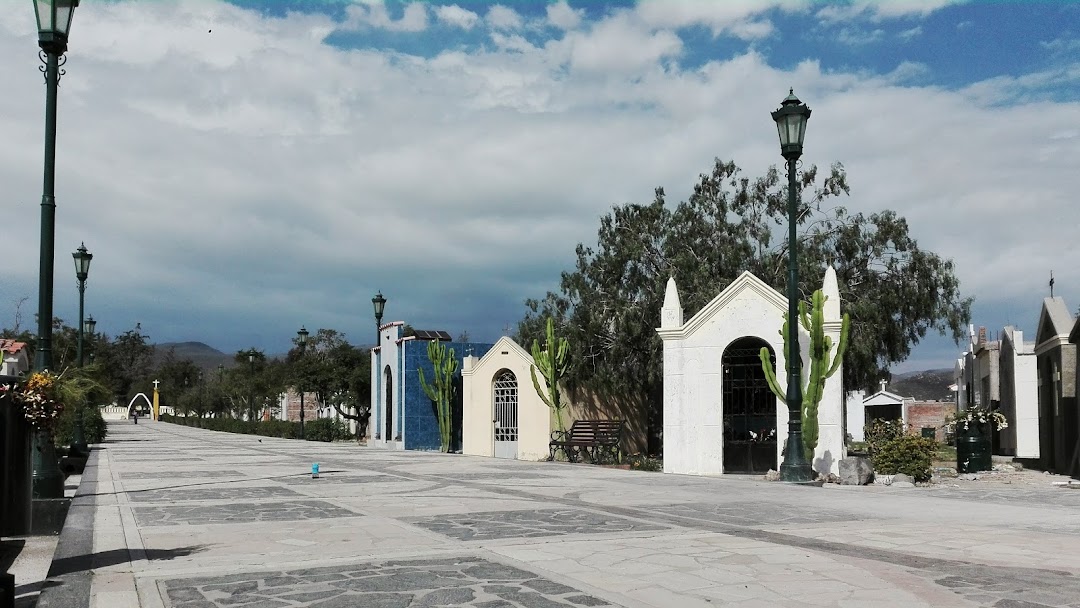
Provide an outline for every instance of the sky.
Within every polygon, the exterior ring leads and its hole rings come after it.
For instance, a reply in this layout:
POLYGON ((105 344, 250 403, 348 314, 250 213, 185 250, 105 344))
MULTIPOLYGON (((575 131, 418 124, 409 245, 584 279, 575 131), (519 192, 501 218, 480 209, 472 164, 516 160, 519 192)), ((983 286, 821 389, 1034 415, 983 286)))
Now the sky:
MULTIPOLYGON (((974 297, 973 323, 995 332, 1010 323, 1032 338, 1051 274, 1071 311, 1080 304, 1080 202, 1075 194, 1080 158, 1080 2, 726 0, 427 2, 387 0, 86 0, 75 12, 58 109, 55 314, 74 325, 79 299, 70 255, 83 241, 93 254, 85 307, 98 321, 98 330, 114 336, 139 324, 152 342, 201 341, 226 352, 251 347, 283 353, 299 328, 334 328, 358 345, 374 341, 373 295, 380 290, 388 300, 385 318, 492 342, 523 318, 524 300, 557 289, 561 272, 572 268, 576 243, 594 244, 600 217, 615 205, 649 201, 661 185, 671 201, 684 200, 715 158, 734 161, 751 177, 783 163, 771 113, 792 88, 812 109, 802 162, 822 166, 843 162, 852 191, 842 202, 852 212, 898 211, 921 247, 955 261, 963 295, 974 297)), ((0 0, 0 207, 4 212, 4 270, 0 277, 0 324, 31 326, 36 311, 45 89, 40 71, 32 2, 0 0)), ((951 366, 963 348, 932 333, 895 372, 951 366)))

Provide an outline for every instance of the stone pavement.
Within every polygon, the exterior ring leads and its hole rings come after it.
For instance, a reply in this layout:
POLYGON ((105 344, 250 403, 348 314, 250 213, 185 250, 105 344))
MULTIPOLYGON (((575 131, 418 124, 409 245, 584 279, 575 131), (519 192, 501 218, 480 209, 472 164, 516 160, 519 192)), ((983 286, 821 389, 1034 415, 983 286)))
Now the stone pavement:
POLYGON ((686 608, 713 606, 957 607, 1034 608, 1042 606, 1080 607, 1080 491, 1040 485, 942 487, 905 489, 876 486, 804 488, 740 477, 700 478, 558 463, 533 463, 241 436, 144 421, 110 424, 109 440, 97 450, 72 509, 41 606, 180 608, 405 607, 549 608, 600 606, 686 608), (311 462, 320 462, 321 479, 310 479, 311 462))

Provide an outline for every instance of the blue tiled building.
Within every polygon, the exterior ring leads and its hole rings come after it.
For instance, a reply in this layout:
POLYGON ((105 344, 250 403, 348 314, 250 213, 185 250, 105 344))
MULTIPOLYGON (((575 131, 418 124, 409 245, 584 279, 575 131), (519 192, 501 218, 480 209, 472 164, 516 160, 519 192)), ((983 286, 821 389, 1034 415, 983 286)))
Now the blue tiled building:
POLYGON ((452 342, 447 332, 418 330, 414 336, 404 336, 404 322, 391 322, 380 327, 380 342, 372 351, 372 396, 369 438, 373 444, 395 449, 424 450, 440 450, 439 427, 434 405, 424 392, 419 379, 421 368, 430 383, 433 378, 433 367, 427 355, 427 344, 433 340, 439 340, 452 350, 459 365, 455 380, 458 386, 452 406, 454 433, 453 449, 461 448, 461 411, 460 368, 463 357, 467 355, 483 356, 492 348, 492 344, 452 342))

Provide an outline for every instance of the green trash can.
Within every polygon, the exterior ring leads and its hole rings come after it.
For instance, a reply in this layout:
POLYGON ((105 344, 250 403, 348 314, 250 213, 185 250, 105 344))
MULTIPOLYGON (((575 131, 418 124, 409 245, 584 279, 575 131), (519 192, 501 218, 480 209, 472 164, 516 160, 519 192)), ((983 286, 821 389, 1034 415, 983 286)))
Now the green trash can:
MULTIPOLYGON (((31 428, 24 418, 22 407, 7 397, 0 397, 0 439, 3 443, 0 447, 0 536, 23 536, 31 533, 32 499, 31 428)), ((0 383, 21 385, 22 379, 9 376, 0 376, 0 383)))
POLYGON ((992 469, 991 446, 989 423, 977 423, 971 422, 966 430, 962 425, 958 425, 956 431, 957 469, 958 473, 973 473, 992 469))

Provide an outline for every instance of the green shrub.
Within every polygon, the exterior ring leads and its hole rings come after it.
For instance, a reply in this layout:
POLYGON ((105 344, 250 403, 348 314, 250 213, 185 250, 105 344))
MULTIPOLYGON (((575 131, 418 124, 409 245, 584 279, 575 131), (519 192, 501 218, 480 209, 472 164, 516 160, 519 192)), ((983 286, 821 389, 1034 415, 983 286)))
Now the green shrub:
POLYGON ((305 438, 310 441, 321 441, 328 442, 340 440, 346 440, 352 437, 347 425, 342 421, 331 418, 322 418, 306 423, 305 428, 305 438))
MULTIPOLYGON (((107 435, 107 425, 102 416, 99 408, 93 407, 83 407, 83 431, 85 440, 88 444, 101 443, 107 435)), ((57 422, 54 434, 55 445, 66 446, 72 442, 76 417, 76 408, 69 408, 64 410, 57 422)))
POLYGON ((904 435, 905 431, 905 426, 901 420, 887 420, 877 419, 872 421, 864 427, 864 433, 867 453, 872 460, 876 453, 880 450, 884 443, 898 438, 904 435))
POLYGON ((932 473, 931 468, 932 460, 937 451, 938 445, 935 440, 916 435, 906 434, 881 443, 872 459, 875 471, 879 474, 888 475, 902 473, 910 476, 917 481, 926 481, 930 479, 932 473))
POLYGON ((163 413, 160 420, 167 422, 217 431, 244 434, 255 434, 260 436, 295 439, 299 437, 299 423, 279 420, 259 421, 254 424, 244 420, 232 418, 206 418, 171 416, 163 413))
POLYGON ((656 458, 643 454, 632 454, 626 458, 631 470, 636 470, 654 472, 663 472, 663 460, 660 458, 656 458))

